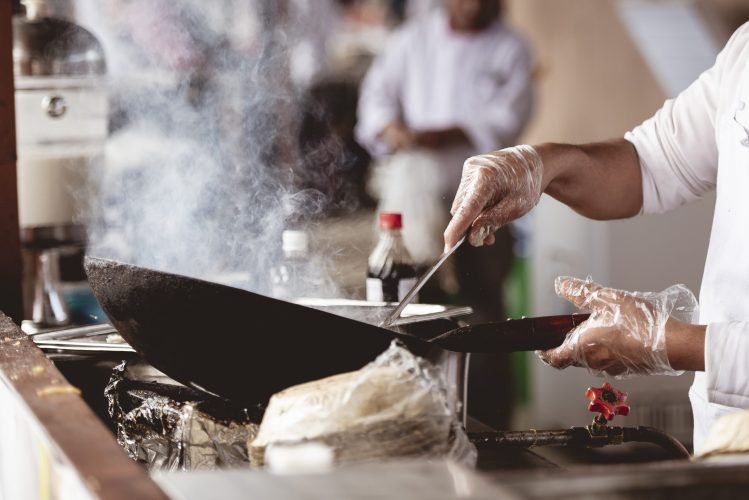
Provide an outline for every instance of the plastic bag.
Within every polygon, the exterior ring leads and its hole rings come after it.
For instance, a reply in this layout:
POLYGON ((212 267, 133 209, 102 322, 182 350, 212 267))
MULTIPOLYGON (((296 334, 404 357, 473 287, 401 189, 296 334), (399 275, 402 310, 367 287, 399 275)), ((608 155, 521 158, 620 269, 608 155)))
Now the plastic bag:
POLYGON ((249 443, 250 462, 256 466, 263 466, 265 459, 265 451, 268 446, 289 446, 317 441, 333 449, 335 464, 357 463, 405 457, 447 457, 467 465, 475 465, 477 451, 469 441, 449 403, 446 384, 437 368, 395 343, 374 361, 359 370, 292 387, 274 395, 270 401, 256 438, 249 443))

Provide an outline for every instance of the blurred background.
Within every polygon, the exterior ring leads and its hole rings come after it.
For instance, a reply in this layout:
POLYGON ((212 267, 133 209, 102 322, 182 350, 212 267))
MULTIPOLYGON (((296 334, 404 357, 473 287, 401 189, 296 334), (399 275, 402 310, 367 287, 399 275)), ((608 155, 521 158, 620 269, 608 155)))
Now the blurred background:
MULTIPOLYGON (((99 39, 106 62, 108 106, 100 151, 86 153, 86 179, 72 187, 70 219, 87 226, 90 245, 105 255, 186 274, 249 274, 257 290, 267 286, 252 273, 272 265, 282 253, 281 236, 284 229, 304 227, 316 252, 311 261, 326 294, 365 299, 367 259, 377 242, 377 211, 404 212, 404 241, 419 266, 436 254, 463 158, 490 150, 471 130, 453 130, 445 117, 459 108, 478 120, 493 113, 465 96, 479 94, 498 107, 494 148, 536 142, 590 142, 620 136, 644 120, 709 67, 732 32, 749 18, 749 5, 740 0, 507 0, 496 4, 505 44, 482 46, 464 75, 431 67, 460 53, 464 39, 419 48, 418 40, 450 38, 426 22, 446 6, 438 0, 271 0, 241 1, 49 0, 40 2, 49 13, 81 25, 99 39), (495 79, 474 84, 469 72, 487 66, 495 79), (392 110, 404 130, 381 133, 392 110), (424 82, 441 71, 446 79, 443 88, 424 82)), ((528 217, 502 232, 494 249, 467 251, 422 296, 422 301, 472 305, 478 321, 572 312, 572 307, 555 296, 552 283, 558 275, 591 276, 598 282, 629 290, 660 290, 678 282, 698 293, 713 210, 712 197, 664 216, 603 223, 586 220, 547 197, 528 217)), ((600 382, 582 370, 553 371, 528 353, 477 362, 473 376, 475 391, 494 401, 484 417, 505 428, 558 428, 589 421, 582 396, 586 387, 600 382)), ((625 425, 651 425, 665 430, 685 442, 691 441, 691 411, 686 394, 692 375, 620 382, 629 393, 633 411, 625 425)), ((63 281, 71 307, 83 275, 63 264, 63 281)), ((19 144, 19 162, 32 156, 19 144)), ((27 283, 28 304, 32 304, 33 284, 27 283)))

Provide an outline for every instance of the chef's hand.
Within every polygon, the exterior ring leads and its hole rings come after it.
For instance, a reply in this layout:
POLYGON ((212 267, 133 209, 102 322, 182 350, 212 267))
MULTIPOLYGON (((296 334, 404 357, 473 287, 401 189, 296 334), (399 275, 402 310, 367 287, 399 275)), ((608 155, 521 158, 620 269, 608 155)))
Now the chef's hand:
POLYGON ((685 355, 700 357, 695 341, 684 342, 701 328, 704 343, 704 327, 690 324, 695 320, 698 307, 696 297, 683 285, 675 285, 661 292, 630 292, 603 287, 591 281, 560 276, 555 283, 556 293, 578 307, 591 310, 591 317, 568 334, 563 344, 557 348, 536 353, 545 363, 560 369, 570 366, 585 367, 594 374, 606 373, 617 378, 625 378, 637 374, 660 375, 678 375, 683 373, 674 368, 698 369, 687 362, 685 355))
POLYGON ((412 147, 414 144, 414 133, 400 121, 394 121, 386 125, 379 135, 380 139, 394 151, 398 151, 412 147))
POLYGON ((524 215, 538 203, 542 190, 543 164, 540 156, 532 146, 521 145, 482 155, 472 157, 465 161, 460 185, 451 210, 453 217, 444 233, 445 249, 452 248, 464 233, 469 230, 468 239, 473 246, 489 245, 494 243, 494 232, 507 223, 524 215))

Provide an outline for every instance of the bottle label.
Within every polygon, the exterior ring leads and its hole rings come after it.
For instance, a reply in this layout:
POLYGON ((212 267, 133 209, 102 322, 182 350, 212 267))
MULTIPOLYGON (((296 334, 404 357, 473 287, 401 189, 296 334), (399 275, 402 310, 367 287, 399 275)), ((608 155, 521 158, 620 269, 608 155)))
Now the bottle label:
POLYGON ((379 278, 367 278, 366 283, 366 301, 382 302, 384 300, 382 282, 379 278))
MULTIPOLYGON (((412 288, 416 284, 417 280, 416 278, 407 278, 399 281, 398 286, 398 300, 401 301, 412 288)), ((418 303, 418 295, 410 302, 413 303, 418 303)))
MULTIPOLYGON (((392 302, 401 301, 405 296, 413 287, 416 284, 417 278, 406 278, 398 281, 397 292, 397 300, 393 297, 386 297, 386 294, 383 288, 383 281, 378 278, 367 278, 366 283, 366 301, 383 302, 392 302)), ((410 302, 417 303, 418 301, 418 295, 410 302)), ((394 291, 387 294, 387 296, 395 292, 394 291)))

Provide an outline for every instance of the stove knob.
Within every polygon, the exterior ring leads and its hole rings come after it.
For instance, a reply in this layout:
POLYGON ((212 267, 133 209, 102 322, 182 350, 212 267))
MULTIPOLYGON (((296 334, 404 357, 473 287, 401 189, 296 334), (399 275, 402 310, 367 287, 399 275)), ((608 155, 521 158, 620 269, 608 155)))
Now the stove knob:
POLYGON ((586 390, 586 397, 590 402, 588 406, 588 411, 599 413, 604 416, 610 422, 617 415, 627 416, 630 410, 630 406, 626 404, 627 398, 627 393, 612 387, 607 381, 600 387, 591 387, 586 390))

